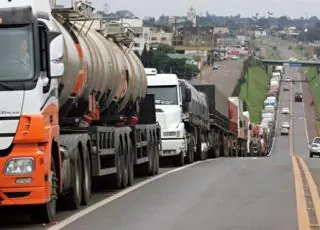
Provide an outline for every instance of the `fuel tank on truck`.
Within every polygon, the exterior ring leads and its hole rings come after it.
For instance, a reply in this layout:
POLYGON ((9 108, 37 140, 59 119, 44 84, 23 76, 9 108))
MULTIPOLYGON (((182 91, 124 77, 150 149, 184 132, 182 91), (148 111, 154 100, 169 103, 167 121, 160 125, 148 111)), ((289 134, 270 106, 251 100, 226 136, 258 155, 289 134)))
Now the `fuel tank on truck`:
MULTIPOLYGON (((135 103, 138 99, 143 99, 146 93, 147 86, 145 73, 141 62, 131 50, 125 47, 116 44, 110 39, 105 38, 101 33, 92 28, 82 27, 82 22, 73 23, 73 25, 65 23, 64 25, 54 18, 53 21, 56 29, 62 33, 64 40, 64 56, 65 72, 61 80, 62 88, 60 95, 60 106, 70 106, 67 102, 71 99, 88 103, 90 94, 99 102, 100 110, 102 113, 110 106, 111 102, 115 103, 116 113, 135 103)), ((88 105, 81 104, 81 116, 88 112, 88 105)))

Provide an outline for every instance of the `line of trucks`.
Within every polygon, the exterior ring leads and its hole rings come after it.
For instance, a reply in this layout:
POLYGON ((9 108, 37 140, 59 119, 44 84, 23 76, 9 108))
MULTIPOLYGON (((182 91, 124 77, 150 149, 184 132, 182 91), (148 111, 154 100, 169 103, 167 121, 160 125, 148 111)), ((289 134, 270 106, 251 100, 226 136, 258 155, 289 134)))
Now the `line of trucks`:
POLYGON ((261 112, 261 120, 260 124, 252 125, 252 136, 251 143, 250 147, 252 152, 256 155, 264 156, 268 155, 272 145, 272 140, 274 136, 275 132, 275 128, 276 112, 278 108, 278 99, 281 81, 284 74, 284 66, 274 66, 272 70, 272 76, 270 80, 269 89, 267 97, 264 101, 264 108, 261 112))
POLYGON ((2 53, 0 60, 0 149, 0 207, 11 206, 22 206, 30 208, 30 216, 34 222, 49 222, 55 217, 58 201, 67 209, 76 209, 89 203, 93 185, 106 186, 112 185, 116 188, 124 188, 131 185, 137 175, 151 176, 159 173, 159 157, 169 157, 178 166, 208 157, 245 156, 250 155, 251 126, 249 113, 243 110, 243 102, 237 97, 227 97, 213 85, 192 85, 172 74, 158 74, 155 69, 145 69, 132 49, 134 32, 128 28, 112 29, 112 26, 103 24, 95 16, 93 7, 86 3, 76 1, 72 7, 52 9, 48 0, 12 0, 0 2, 0 46, 2 53), (27 65, 21 62, 21 56, 27 56, 27 65))

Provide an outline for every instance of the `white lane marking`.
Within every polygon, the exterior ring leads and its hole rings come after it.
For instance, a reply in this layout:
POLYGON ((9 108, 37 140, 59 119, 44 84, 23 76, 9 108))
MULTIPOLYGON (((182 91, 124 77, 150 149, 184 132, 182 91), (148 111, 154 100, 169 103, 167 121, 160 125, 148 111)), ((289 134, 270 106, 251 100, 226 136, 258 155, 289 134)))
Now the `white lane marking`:
POLYGON ((122 191, 104 199, 99 202, 88 207, 74 214, 63 220, 57 224, 46 229, 47 230, 59 230, 74 222, 84 216, 96 210, 109 203, 122 197, 127 194, 136 190, 152 182, 171 174, 176 172, 181 171, 190 167, 203 163, 214 161, 219 159, 223 159, 224 157, 219 158, 209 159, 205 161, 199 161, 192 164, 177 168, 167 172, 163 173, 151 178, 141 182, 122 191))
MULTIPOLYGON (((304 102, 305 104, 304 98, 302 102, 303 112, 303 118, 305 125, 305 131, 307 142, 308 144, 309 142, 309 137, 307 127, 306 116, 304 102)), ((300 92, 303 92, 302 87, 300 72, 298 72, 299 82, 300 92)))

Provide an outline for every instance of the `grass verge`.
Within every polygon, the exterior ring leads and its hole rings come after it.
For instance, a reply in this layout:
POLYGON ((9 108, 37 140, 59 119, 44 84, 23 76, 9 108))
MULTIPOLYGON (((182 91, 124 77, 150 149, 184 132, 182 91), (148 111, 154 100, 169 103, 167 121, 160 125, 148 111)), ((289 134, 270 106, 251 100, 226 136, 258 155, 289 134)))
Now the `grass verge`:
POLYGON ((305 72, 308 80, 308 85, 313 97, 314 102, 316 111, 316 123, 317 131, 319 134, 320 128, 320 80, 318 72, 316 68, 306 68, 305 72))
POLYGON ((240 90, 239 97, 247 104, 247 109, 250 113, 250 118, 252 122, 257 123, 261 122, 261 111, 264 107, 264 101, 267 95, 268 91, 269 76, 267 74, 260 66, 256 65, 248 68, 247 73, 244 78, 245 79, 240 86, 240 90))

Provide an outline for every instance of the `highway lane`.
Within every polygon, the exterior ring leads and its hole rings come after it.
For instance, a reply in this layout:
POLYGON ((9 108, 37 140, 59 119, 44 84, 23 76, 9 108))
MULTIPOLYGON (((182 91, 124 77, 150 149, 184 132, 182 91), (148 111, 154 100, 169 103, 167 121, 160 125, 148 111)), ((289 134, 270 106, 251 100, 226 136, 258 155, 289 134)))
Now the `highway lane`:
POLYGON ((218 89, 219 89, 223 92, 228 96, 232 96, 233 91, 236 86, 241 75, 243 63, 243 60, 226 60, 224 61, 217 62, 215 63, 219 65, 219 70, 213 70, 212 68, 208 68, 203 71, 201 75, 199 75, 196 80, 195 78, 192 82, 204 81, 216 85, 218 89))
MULTIPOLYGON (((67 210, 59 209, 59 210, 55 219, 52 223, 48 225, 44 224, 36 224, 32 223, 28 214, 28 209, 24 209, 20 207, 14 208, 0 208, 0 229, 24 230, 27 229, 45 229, 54 224, 61 221, 78 212, 83 210, 88 206, 83 206, 78 210, 67 210)), ((89 206, 95 205, 102 200, 113 196, 124 190, 104 189, 97 189, 92 195, 89 206)), ((176 168, 166 166, 159 169, 159 175, 167 173, 175 169, 176 168)), ((138 178, 135 178, 134 185, 136 185, 149 179, 153 177, 142 177, 138 178)))
MULTIPOLYGON (((170 229, 181 230, 195 229, 244 230, 265 230, 270 229, 293 230, 297 229, 296 193, 290 153, 289 137, 279 135, 281 123, 289 118, 279 115, 276 129, 277 131, 273 149, 270 158, 226 158, 203 162, 150 183, 126 195, 83 216, 75 216, 69 220, 63 221, 48 230, 56 230, 60 229, 73 230, 89 229, 94 230, 110 229, 125 230, 157 229, 166 230, 170 229)), ((290 92, 280 92, 280 106, 290 107, 290 92)))
MULTIPOLYGON (((318 193, 320 193, 320 166, 318 157, 312 158, 314 159, 309 158, 309 153, 308 142, 312 140, 316 136, 314 118, 314 107, 311 107, 309 103, 310 103, 311 99, 309 93, 308 86, 308 82, 298 82, 302 79, 305 79, 305 77, 301 75, 301 71, 297 68, 292 68, 292 79, 297 80, 296 84, 292 84, 293 89, 292 92, 292 97, 297 90, 304 93, 303 103, 296 102, 298 103, 293 102, 292 114, 293 126, 293 150, 296 155, 302 157, 305 162, 311 173, 312 178, 317 186, 318 193)), ((271 41, 278 46, 282 57, 287 58, 297 56, 293 51, 288 49, 288 44, 293 44, 285 41, 276 41, 271 41)))
POLYGON ((283 146, 278 144, 275 148, 274 157, 261 159, 225 159, 205 162, 163 178, 147 185, 75 221, 62 229, 78 230, 85 229, 98 230, 103 229, 132 230, 149 229, 160 230, 173 229, 177 230, 212 229, 232 229, 236 230, 261 229, 284 229, 292 230, 296 229, 295 195, 290 162, 287 155, 281 154, 283 146))

